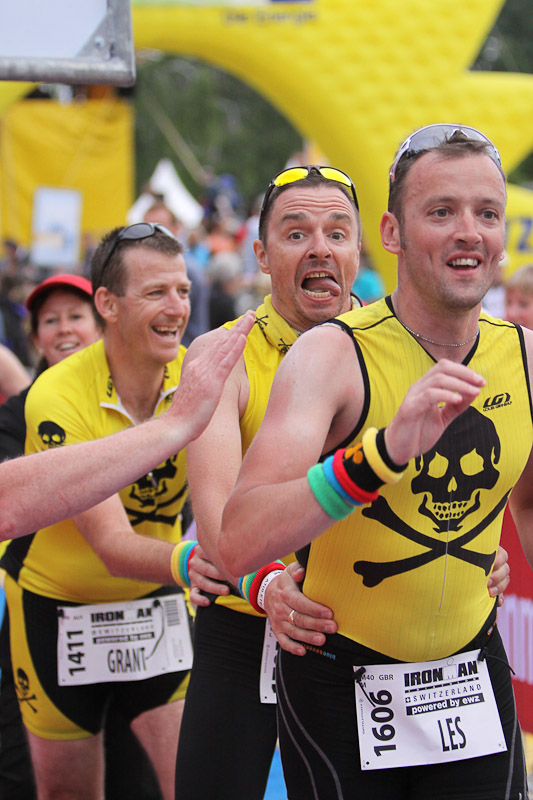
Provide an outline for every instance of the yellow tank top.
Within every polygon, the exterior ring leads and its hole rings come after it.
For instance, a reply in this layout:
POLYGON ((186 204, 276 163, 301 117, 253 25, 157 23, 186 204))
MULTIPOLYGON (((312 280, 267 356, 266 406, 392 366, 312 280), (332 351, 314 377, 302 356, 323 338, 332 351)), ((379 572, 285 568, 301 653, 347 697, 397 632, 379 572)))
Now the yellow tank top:
MULTIPOLYGON (((31 453, 50 448, 96 439, 122 430, 133 424, 117 395, 106 359, 103 342, 99 341, 44 372, 33 385, 27 397, 25 409, 27 428, 26 452, 31 453)), ((145 595, 158 588, 156 584, 110 576, 104 564, 79 532, 71 519, 38 531, 24 542, 24 551, 19 553, 20 569, 17 582, 24 588, 48 597, 82 603, 91 603, 132 599, 145 595)), ((179 514, 187 496, 186 464, 184 450, 119 493, 131 524, 136 533, 172 542, 180 541, 181 531, 179 514)), ((163 387, 156 411, 157 416, 168 407, 179 381, 185 348, 181 347, 176 360, 166 365, 163 387)))
MULTIPOLYGON (((249 387, 249 399, 240 423, 243 458, 261 424, 265 413, 274 377, 283 357, 299 335, 288 324, 273 308, 269 294, 256 311, 255 323, 251 332, 248 336, 244 351, 244 358, 249 387)), ((224 605, 238 611, 257 616, 258 614, 247 601, 234 595, 221 596, 215 601, 220 605, 224 605)), ((294 554, 284 559, 287 564, 294 560, 294 554)), ((229 328, 235 324, 236 320, 223 326, 229 328)))
MULTIPOLYGON (((486 586, 499 541, 503 513, 509 493, 525 466, 531 450, 533 433, 530 392, 522 334, 515 326, 481 314, 479 337, 464 363, 484 376, 486 384, 476 401, 448 428, 435 447, 421 457, 411 461, 400 483, 382 487, 379 498, 370 506, 358 508, 346 519, 335 524, 311 544, 304 587, 307 596, 332 608, 341 634, 365 646, 402 661, 417 661, 441 658, 462 648, 476 636, 494 605, 486 586)), ((352 330, 356 352, 367 383, 366 412, 352 438, 359 442, 367 426, 384 427, 391 420, 411 384, 429 370, 435 362, 416 339, 402 327, 387 298, 360 310, 339 317, 352 330)))

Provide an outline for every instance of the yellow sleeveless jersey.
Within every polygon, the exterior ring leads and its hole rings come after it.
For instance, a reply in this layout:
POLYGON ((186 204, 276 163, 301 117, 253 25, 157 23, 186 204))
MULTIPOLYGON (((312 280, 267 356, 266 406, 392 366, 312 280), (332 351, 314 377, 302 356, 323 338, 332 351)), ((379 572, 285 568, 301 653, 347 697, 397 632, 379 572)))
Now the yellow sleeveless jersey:
MULTIPOLYGON (((27 397, 25 409, 27 428, 26 452, 31 453, 57 446, 69 445, 102 437, 121 431, 133 424, 117 395, 106 359, 103 342, 99 341, 44 372, 33 385, 27 397)), ((111 576, 102 562, 78 530, 71 519, 41 530, 23 540, 23 550, 18 551, 18 575, 13 576, 23 588, 44 596, 81 603, 90 603, 133 599, 145 595, 158 588, 155 584, 111 576)), ((120 497, 135 533, 177 543, 181 537, 179 514, 187 495, 185 453, 181 452, 120 492, 120 497)), ((156 412, 156 416, 168 408, 179 380, 185 348, 181 347, 177 359, 166 365, 163 388, 156 412)))
MULTIPOLYGON (((247 339, 244 351, 244 358, 249 387, 249 399, 240 424, 243 458, 260 426, 265 414, 274 377, 283 357, 299 336, 273 308, 269 294, 263 303, 256 311, 255 323, 247 339)), ((243 599, 234 595, 220 596, 216 601, 217 603, 248 614, 259 616, 249 603, 243 599)), ((294 554, 284 560, 287 564, 294 560, 294 554)), ((230 328, 236 323, 236 319, 223 327, 230 328)))
MULTIPOLYGON (((360 507, 310 544, 304 591, 309 597, 332 608, 341 635, 401 661, 419 661, 441 658, 467 645, 479 631, 495 603, 487 591, 487 581, 499 543, 503 511, 510 491, 522 472, 531 451, 533 432, 530 391, 521 329, 483 313, 479 321, 479 338, 463 363, 480 373, 487 381, 476 401, 446 431, 437 444, 420 458, 412 459, 400 483, 381 487, 379 498, 370 506, 360 507)), ((366 386, 366 407, 352 442, 359 442, 366 427, 385 427, 395 414, 410 385, 429 370, 436 362, 400 323, 387 298, 365 308, 339 317, 351 330, 366 386)))

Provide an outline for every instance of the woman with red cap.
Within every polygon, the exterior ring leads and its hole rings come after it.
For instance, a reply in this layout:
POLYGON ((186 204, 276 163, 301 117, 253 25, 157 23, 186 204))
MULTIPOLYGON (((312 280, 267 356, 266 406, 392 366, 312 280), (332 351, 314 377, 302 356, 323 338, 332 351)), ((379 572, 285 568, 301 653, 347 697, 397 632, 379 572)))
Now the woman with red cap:
MULTIPOLYGON (((36 371, 36 376, 73 353, 96 341, 102 335, 92 311, 92 289, 90 281, 81 276, 72 274, 59 274, 51 277, 36 286, 25 301, 29 314, 31 340, 40 356, 36 371)), ((9 620, 6 613, 0 634, 0 666, 2 675, 1 698, 0 796, 10 796, 14 800, 32 800, 35 796, 30 759, 17 701, 11 666, 9 642, 9 620)), ((0 462, 24 454, 26 431, 24 411, 26 397, 30 386, 13 396, 0 406, 0 462)), ((11 552, 9 545, 2 559, 7 567, 16 567, 16 553, 11 552)))

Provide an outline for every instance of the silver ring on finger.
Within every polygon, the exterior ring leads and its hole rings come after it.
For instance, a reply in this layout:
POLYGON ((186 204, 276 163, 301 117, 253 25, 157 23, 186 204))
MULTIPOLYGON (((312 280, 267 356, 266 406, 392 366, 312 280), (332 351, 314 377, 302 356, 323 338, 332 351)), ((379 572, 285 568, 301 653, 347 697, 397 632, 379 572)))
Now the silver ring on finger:
POLYGON ((292 609, 289 614, 289 618, 290 622, 294 625, 295 624, 294 619, 295 611, 296 610, 292 609))

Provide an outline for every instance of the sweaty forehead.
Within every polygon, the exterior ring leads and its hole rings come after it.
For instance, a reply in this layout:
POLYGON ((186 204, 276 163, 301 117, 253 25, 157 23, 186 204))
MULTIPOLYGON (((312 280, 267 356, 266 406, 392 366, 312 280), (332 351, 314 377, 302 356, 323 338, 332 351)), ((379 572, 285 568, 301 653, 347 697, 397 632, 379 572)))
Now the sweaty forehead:
POLYGON ((356 217, 354 208, 351 202, 341 189, 334 185, 321 184, 317 186, 303 186, 295 184, 284 191, 275 198, 270 219, 273 224, 281 224, 283 220, 298 217, 302 219, 319 215, 323 217, 336 217, 355 222, 356 217))

